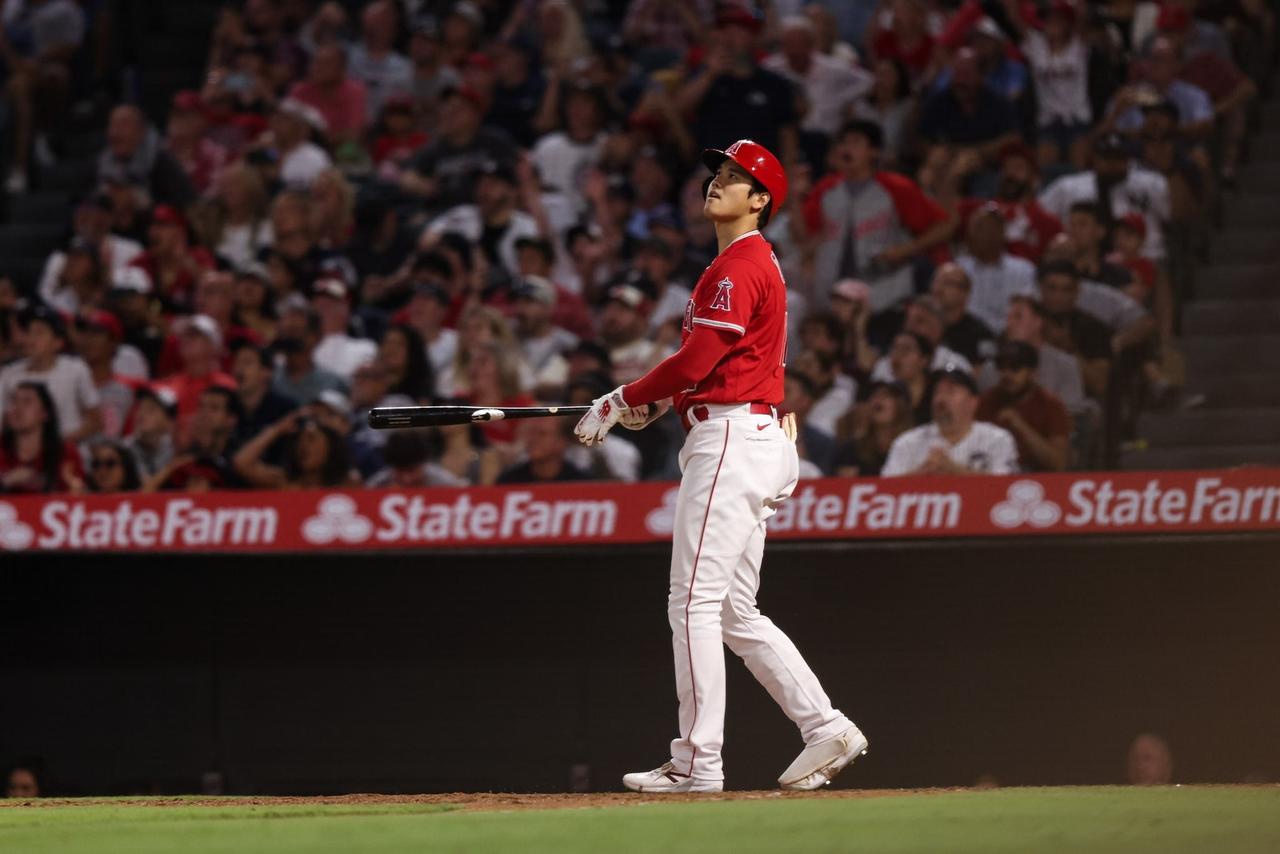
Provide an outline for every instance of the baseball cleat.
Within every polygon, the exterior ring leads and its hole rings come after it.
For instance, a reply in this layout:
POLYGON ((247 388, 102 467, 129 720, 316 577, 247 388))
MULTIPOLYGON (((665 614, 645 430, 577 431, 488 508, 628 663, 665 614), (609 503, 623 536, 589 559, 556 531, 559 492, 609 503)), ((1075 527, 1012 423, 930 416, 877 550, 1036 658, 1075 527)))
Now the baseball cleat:
POLYGON ((623 785, 631 791, 649 793, 719 792, 723 791, 723 781, 698 780, 676 771, 673 763, 668 762, 662 766, 651 771, 630 773, 623 776, 623 785))
POLYGON ((779 778, 781 789, 797 791, 813 791, 828 783, 858 756, 867 753, 868 740, 856 726, 851 726, 841 734, 820 743, 806 747, 779 778))

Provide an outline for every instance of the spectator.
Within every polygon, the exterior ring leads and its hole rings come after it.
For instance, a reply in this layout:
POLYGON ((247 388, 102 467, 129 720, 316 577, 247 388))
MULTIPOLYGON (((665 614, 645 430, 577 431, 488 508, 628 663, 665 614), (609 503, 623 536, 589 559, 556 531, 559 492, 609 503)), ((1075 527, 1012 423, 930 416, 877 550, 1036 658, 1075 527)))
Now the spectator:
POLYGON ((132 432, 126 437, 124 444, 128 448, 137 464, 140 477, 145 481, 155 477, 169 466, 175 456, 175 443, 178 408, 177 399, 173 392, 162 386, 142 386, 136 393, 136 402, 133 414, 132 432))
POLYGON ((349 75, 367 88, 367 120, 372 121, 380 112, 387 99, 396 95, 412 95, 414 86, 414 67, 407 57, 393 49, 397 39, 397 12, 394 4, 386 0, 373 0, 361 12, 361 40, 351 50, 349 60, 349 75))
POLYGON ((717 13, 715 31, 708 43, 698 70, 679 91, 675 104, 681 113, 694 116, 693 133, 697 149, 722 147, 732 140, 752 138, 770 150, 778 153, 783 164, 796 163, 798 149, 796 96, 787 80, 756 64, 755 54, 761 22, 743 7, 722 6, 717 13))
POLYGON ((436 486, 465 487, 471 484, 469 480, 458 476, 448 469, 431 460, 434 447, 439 444, 437 431, 416 429, 395 431, 387 440, 382 454, 387 467, 372 476, 366 484, 371 487, 391 487, 406 489, 436 486))
POLYGON ((877 169, 877 161, 884 144, 880 126, 856 119, 845 125, 835 142, 834 157, 839 170, 816 184, 804 205, 804 219, 810 239, 817 242, 814 265, 820 305, 825 301, 827 287, 840 278, 860 278, 871 287, 871 312, 883 312, 912 293, 912 260, 931 254, 935 260, 943 260, 944 244, 954 229, 953 219, 909 178, 877 169))
MULTIPOLYGON (((945 323, 941 306, 933 297, 926 295, 913 298, 907 305, 902 329, 910 333, 922 336, 933 344, 934 352, 930 368, 937 370, 949 364, 971 372, 973 366, 962 354, 946 346, 943 342, 945 323)), ((888 381, 893 377, 889 358, 883 356, 876 364, 872 372, 872 378, 888 381)))
POLYGON ((40 763, 32 760, 26 760, 10 768, 6 776, 5 797, 15 799, 32 799, 41 797, 46 794, 41 781, 40 763))
POLYGON ((1129 284, 1123 288, 1124 293, 1141 305, 1150 307, 1155 294, 1159 292, 1163 300, 1170 299, 1167 280, 1153 261, 1141 254, 1146 234, 1146 222, 1140 214, 1133 213, 1126 215, 1116 222, 1113 237, 1114 250, 1105 257, 1106 263, 1128 270, 1131 277, 1129 284))
POLYGON ((346 270, 351 268, 349 259, 332 254, 347 247, 354 233, 355 190, 338 169, 330 168, 318 174, 312 182, 308 195, 311 226, 318 248, 329 255, 325 261, 331 265, 330 272, 338 269, 337 265, 346 270))
POLYGON ((232 372, 240 413, 240 432, 242 436, 253 436, 278 421, 298 406, 298 402, 276 391, 272 386, 272 359, 270 351, 247 340, 242 340, 233 346, 232 372))
POLYGON ((877 59, 872 67, 873 75, 871 88, 854 106, 853 117, 875 124, 882 129, 883 143, 880 159, 881 166, 889 169, 900 163, 906 153, 907 134, 917 105, 911 95, 911 80, 906 67, 896 59, 885 57, 877 59))
POLYGON ((201 394, 197 410, 192 419, 188 438, 181 451, 205 460, 216 460, 224 474, 228 469, 225 460, 238 444, 244 413, 236 390, 219 386, 211 386, 201 394))
POLYGON ((839 350, 841 373, 851 378, 862 378, 869 375, 879 355, 869 338, 870 302, 870 289, 865 282, 854 279, 842 279, 833 285, 829 302, 830 312, 838 322, 843 334, 839 350))
POLYGON ((27 310, 21 319, 23 332, 22 346, 25 357, 0 370, 0 412, 15 388, 24 383, 39 383, 52 401, 63 439, 74 444, 97 434, 102 428, 101 400, 88 367, 80 357, 66 353, 69 343, 65 326, 61 316, 45 307, 38 305, 27 310))
POLYGON ((235 472, 253 488, 272 489, 335 487, 351 485, 355 482, 348 459, 347 446, 340 435, 301 411, 295 411, 261 432, 242 447, 234 456, 232 463, 235 472), (278 466, 264 462, 263 458, 269 447, 284 439, 283 464, 278 466))
POLYGON ((521 423, 517 431, 519 439, 525 451, 526 460, 503 471, 496 481, 500 484, 548 483, 589 480, 589 474, 566 460, 566 453, 570 446, 572 434, 572 421, 565 419, 544 418, 527 420, 521 423))
POLYGON ((1104 323, 1079 309, 1080 284, 1079 275, 1070 261, 1057 261, 1044 264, 1039 272, 1039 293, 1046 314, 1045 337, 1048 342, 1075 357, 1079 364, 1086 391, 1099 401, 1105 398, 1112 354, 1111 334, 1104 323))
POLYGON ((556 297, 555 307, 551 319, 552 323, 580 337, 594 337, 595 333, 593 316, 581 294, 559 284, 555 280, 556 273, 556 251, 552 241, 541 237, 525 237, 516 241, 518 272, 521 277, 539 277, 553 281, 556 297))
POLYGON ((1228 55, 1220 55, 1211 51, 1193 49, 1192 18, 1187 7, 1173 3, 1162 6, 1158 22, 1161 34, 1181 61, 1179 80, 1203 90, 1212 102, 1215 119, 1221 121, 1222 137, 1221 172, 1224 181, 1233 182, 1243 139, 1247 130, 1247 105, 1257 95, 1258 89, 1254 82, 1244 75, 1228 55))
POLYGON ((138 491, 142 485, 136 461, 127 447, 119 441, 111 439, 103 439, 93 442, 90 448, 88 476, 83 485, 88 491, 99 494, 103 494, 138 491))
POLYGON ((366 85, 360 80, 348 76, 348 62, 346 52, 339 43, 320 45, 312 52, 307 78, 293 85, 289 92, 289 97, 316 110, 324 120, 329 139, 336 147, 348 143, 359 143, 369 122, 378 112, 368 107, 366 85))
MULTIPOLYGON (((63 272, 72 250, 95 257, 102 276, 108 284, 122 273, 142 251, 142 245, 136 241, 111 233, 114 201, 109 193, 99 190, 89 195, 77 205, 72 218, 73 236, 66 251, 56 251, 49 256, 40 277, 39 292, 42 299, 53 308, 70 313, 77 311, 82 303, 93 301, 91 292, 87 289, 65 287, 63 272)), ((83 283, 85 276, 82 272, 71 279, 83 283)))
POLYGON ((223 348, 223 336, 215 320, 207 315, 194 315, 183 318, 176 324, 180 369, 175 373, 162 377, 159 384, 173 392, 178 405, 178 434, 183 441, 187 438, 191 419, 196 413, 200 397, 207 388, 217 385, 234 389, 234 380, 220 368, 223 348))
POLYGON ((1035 269, 1027 260, 1009 255, 1005 246, 1005 223, 998 206, 991 204, 975 212, 969 219, 966 243, 967 252, 959 257, 958 264, 969 277, 973 286, 968 310, 991 328, 1001 328, 1006 314, 1009 300, 1014 295, 1035 293, 1035 269))
POLYGON ((323 391, 329 389, 345 392, 347 383, 341 377, 318 366, 313 359, 321 338, 322 327, 318 314, 304 304, 295 304, 285 310, 279 325, 279 333, 274 346, 284 359, 278 362, 272 386, 280 395, 300 401, 312 401, 323 391))
POLYGON ((193 222, 202 242, 221 260, 233 267, 240 268, 255 262, 259 255, 272 244, 271 225, 267 218, 267 192, 257 171, 240 161, 230 165, 214 179, 210 197, 199 205, 193 214, 193 222))
POLYGON ((315 109, 293 98, 287 98, 280 103, 271 115, 270 125, 275 155, 278 160, 280 180, 291 189, 308 189, 317 176, 333 165, 327 152, 309 139, 313 133, 324 134, 327 130, 323 116, 315 109))
POLYGON ((1169 185, 1163 176, 1131 164, 1127 147, 1122 138, 1114 134, 1105 134, 1095 141, 1092 171, 1066 175, 1053 182, 1040 196, 1040 202, 1049 213, 1065 221, 1073 204, 1082 201, 1097 201, 1101 207, 1107 224, 1129 213, 1140 213, 1147 221, 1146 255, 1156 260, 1164 258, 1162 227, 1170 218, 1169 185))
MULTIPOLYGON (((997 206, 1005 223, 1004 235, 1007 252, 1036 264, 1049 241, 1062 231, 1062 222, 1043 208, 1035 196, 1039 180, 1035 157, 1027 146, 1019 143, 1004 147, 1000 154, 1000 171, 998 175, 994 199, 971 197, 960 200, 957 207, 965 227, 973 213, 989 205, 997 206)), ((963 184, 981 164, 977 157, 959 157, 954 160, 943 197, 945 204, 959 197, 963 184)))
POLYGON ((611 287, 599 317, 600 340, 609 350, 613 378, 616 383, 623 384, 635 380, 660 359, 660 351, 647 336, 652 305, 649 295, 635 284, 625 282, 611 287))
POLYGON ((1097 283, 1120 290, 1126 290, 1132 283, 1132 275, 1126 268, 1111 264, 1104 258, 1104 247, 1109 233, 1100 206, 1095 201, 1080 201, 1071 206, 1067 222, 1067 231, 1075 252, 1073 260, 1080 276, 1084 280, 1097 283))
POLYGON ((150 198, 158 203, 184 209, 195 199, 195 192, 181 164, 162 147, 158 132, 149 127, 141 110, 134 105, 121 105, 112 109, 107 129, 107 146, 98 159, 97 180, 101 184, 111 181, 124 185, 136 185, 146 188, 150 198))
POLYGON ((50 392, 42 382, 23 380, 11 385, 0 385, 3 394, 4 408, 0 430, 0 493, 47 493, 68 491, 73 481, 83 479, 79 456, 74 444, 61 438, 57 410, 50 392))
POLYGON ((546 203, 551 207, 562 207, 566 226, 572 224, 585 209, 586 204, 582 188, 585 175, 600 163, 605 139, 604 126, 607 113, 607 103, 602 92, 583 80, 566 87, 563 97, 564 128, 542 136, 532 148, 531 159, 547 196, 546 203))
POLYGON ((510 168, 518 155, 512 141, 504 132, 482 126, 484 105, 480 95, 470 88, 460 86, 445 91, 442 95, 440 116, 435 138, 414 157, 409 170, 401 174, 400 185, 405 191, 424 199, 435 212, 472 202, 474 181, 486 164, 492 163, 510 168))
POLYGON ((1103 131, 1117 130, 1122 133, 1136 133, 1143 125, 1142 105, 1168 100, 1173 103, 1178 113, 1178 129, 1183 137, 1190 140, 1203 140, 1213 132, 1214 111, 1212 103, 1203 89, 1179 79, 1183 67, 1177 44, 1165 37, 1160 37, 1153 43, 1144 62, 1140 65, 1141 83, 1126 87, 1116 94, 1100 126, 1103 131))
POLYGON ((498 162, 489 162, 483 166, 476 186, 474 203, 458 205, 446 211, 429 225, 422 237, 422 248, 430 249, 444 233, 459 233, 471 244, 479 247, 490 265, 504 269, 511 276, 517 271, 516 242, 522 238, 539 236, 538 225, 532 216, 518 209, 517 180, 514 169, 498 162))
POLYGON ((312 286, 311 307, 320 320, 322 338, 313 353, 313 359, 319 368, 340 377, 345 382, 349 383, 352 375, 357 367, 373 359, 378 351, 378 343, 366 338, 354 337, 349 334, 351 320, 350 309, 350 296, 344 282, 335 277, 325 277, 316 281, 312 286))
POLYGON ((252 262, 237 269, 234 278, 233 302, 234 306, 234 324, 245 331, 244 338, 253 341, 269 343, 275 340, 277 329, 277 324, 270 273, 266 265, 256 262, 252 262))
POLYGON ((1038 366, 1037 350, 1028 343, 1008 340, 1000 345, 994 361, 1000 377, 998 384, 981 395, 976 416, 978 420, 998 424, 1012 434, 1017 445, 1019 467, 1024 471, 1063 471, 1069 464, 1071 422, 1064 404, 1036 383, 1034 374, 1038 366))
POLYGON ((446 290, 437 283, 421 281, 414 286, 407 310, 407 321, 424 341, 429 363, 434 376, 443 377, 450 373, 456 357, 458 336, 457 332, 443 326, 451 301, 446 290))
MULTIPOLYGON (((1015 296, 1011 300, 1002 338, 1029 344, 1037 353, 1036 383, 1047 392, 1061 400, 1073 418, 1088 409, 1085 398, 1082 373, 1078 362, 1072 355, 1045 341, 1045 327, 1049 317, 1039 300, 1031 296, 1015 296)), ((992 361, 983 365, 979 379, 981 388, 988 389, 996 385, 999 375, 992 361)))
POLYGON ((972 282, 962 266, 955 263, 946 263, 936 270, 930 286, 930 294, 940 310, 943 332, 940 343, 976 365, 988 358, 993 345, 994 334, 991 328, 967 309, 972 299, 972 282))
POLYGON ((918 132, 924 141, 931 144, 953 147, 952 153, 964 148, 972 148, 985 162, 994 162, 1002 147, 1019 139, 1019 128, 1013 103, 1003 94, 994 90, 984 82, 976 51, 966 47, 956 52, 950 66, 951 76, 949 84, 927 96, 921 106, 918 132))
POLYGON ((204 195, 213 187, 220 173, 228 164, 230 153, 221 145, 206 136, 207 122, 205 115, 206 106, 197 91, 183 90, 176 93, 171 101, 166 136, 164 142, 165 149, 171 154, 183 169, 194 191, 199 195, 204 195))
POLYGON ((934 354, 934 347, 930 340, 921 335, 904 331, 893 338, 888 354, 892 377, 892 381, 902 384, 908 392, 910 409, 914 424, 924 424, 929 421, 931 410, 930 382, 929 373, 934 354))
POLYGON ((894 441, 913 427, 913 417, 910 392, 904 384, 896 381, 872 381, 866 401, 859 409, 852 437, 839 443, 834 452, 833 463, 836 475, 870 477, 880 476, 894 441))
POLYGON ((137 383, 146 379, 146 363, 134 348, 130 355, 141 363, 132 365, 133 370, 142 369, 142 375, 122 376, 118 368, 118 357, 121 353, 120 341, 123 335, 123 328, 115 316, 106 311, 97 310, 81 314, 76 321, 76 348, 88 368, 99 399, 102 420, 101 433, 110 438, 120 438, 134 402, 134 388, 137 383))
MULTIPOLYGON (((1084 168, 1088 157, 1088 143, 1092 112, 1089 94, 1090 72, 1089 49, 1079 29, 1079 16, 1076 5, 1070 0, 1053 0, 1044 16, 1043 31, 1026 28, 1020 14, 1013 18, 1022 35, 1021 49, 1030 67, 1036 90, 1038 109, 1038 162, 1041 167, 1068 161, 1078 170, 1084 168)), ((1019 5, 1010 3, 1007 8, 1016 13, 1019 5)))
POLYGON ((883 476, 961 474, 1010 474, 1018 471, 1016 446, 1013 437, 1002 427, 974 420, 978 404, 978 386, 969 373, 956 367, 935 372, 933 379, 932 421, 903 434, 894 441, 882 471, 883 476))
POLYGON ((379 363, 389 372, 391 393, 408 397, 416 403, 428 403, 434 396, 434 377, 423 340, 413 327, 402 324, 393 325, 385 334, 378 351, 379 363))
POLYGON ((0 59, 6 67, 5 91, 12 111, 13 141, 11 170, 5 188, 8 193, 21 193, 26 191, 29 152, 34 148, 38 158, 47 161, 55 159, 50 136, 61 129, 71 88, 72 61, 85 36, 85 14, 73 0, 35 0, 24 4, 6 4, 4 10, 4 28, 0 30, 0 59))
POLYGON ((877 15, 866 39, 875 60, 891 59, 899 62, 909 69, 913 84, 922 83, 930 76, 934 69, 936 41, 929 31, 925 5, 921 0, 892 0, 887 26, 883 16, 877 15))
POLYGON ((1127 781, 1130 785, 1168 785, 1172 780, 1173 761, 1171 751, 1166 741, 1158 735, 1145 733, 1136 737, 1132 743, 1128 752, 1127 781))
POLYGON ((856 382, 839 372, 835 347, 808 347, 795 360, 795 372, 804 375, 811 385, 814 402, 807 412, 807 424, 831 438, 835 437, 837 424, 852 407, 856 394, 856 382))
MULTIPOLYGON (((410 37, 408 57, 413 66, 413 76, 410 102, 426 121, 433 125, 442 94, 450 88, 460 85, 461 78, 457 71, 446 59, 439 28, 433 18, 419 16, 413 23, 410 37)), ((470 24, 454 16, 456 22, 470 31, 470 24)), ((395 100, 397 95, 384 100, 384 109, 395 100)))
POLYGON ((664 0, 635 0, 628 5, 626 16, 622 24, 622 38, 638 51, 642 59, 651 63, 651 67, 664 67, 685 56, 688 49, 703 43, 713 17, 714 4, 705 0, 694 0, 688 3, 671 3, 664 0))
POLYGON ((533 372, 535 395, 544 399, 554 400, 563 390, 568 380, 568 363, 562 355, 577 346, 578 337, 553 324, 552 318, 557 296, 555 286, 544 278, 533 276, 520 280, 513 290, 515 331, 526 363, 533 372))
POLYGON ((811 163, 820 164, 824 161, 827 145, 852 114, 855 103, 873 89, 873 75, 856 66, 818 52, 813 22, 803 15, 793 15, 782 19, 778 51, 766 57, 761 63, 762 67, 788 80, 802 92, 807 109, 800 124, 811 163))
MULTIPOLYGON (((473 345, 467 365, 468 402, 474 405, 502 407, 535 405, 536 401, 521 389, 519 365, 513 349, 494 341, 473 345)), ((490 442, 509 444, 515 440, 516 426, 511 422, 497 421, 481 423, 481 431, 490 442)))
POLYGON ((808 374, 795 370, 787 370, 784 382, 784 398, 781 409, 795 414, 798 422, 796 443, 800 461, 799 475, 801 479, 818 478, 832 473, 835 444, 832 434, 817 428, 808 420, 815 402, 818 391, 808 374))
POLYGON ((196 285, 204 271, 212 269, 215 265, 212 257, 203 247, 191 245, 189 227, 185 216, 176 207, 160 204, 152 210, 147 235, 147 249, 131 263, 145 271, 154 288, 155 295, 170 312, 185 313, 191 309, 196 285))
POLYGON ((374 139, 371 154, 379 179, 392 184, 396 183, 404 169, 408 168, 414 154, 429 142, 429 135, 419 126, 413 100, 407 96, 394 96, 387 100, 373 131, 374 139))
POLYGON ((73 237, 63 250, 55 253, 56 265, 52 257, 46 267, 54 266, 53 278, 42 280, 40 288, 41 300, 55 310, 73 314, 82 308, 101 305, 105 296, 107 272, 95 247, 78 237, 73 237))

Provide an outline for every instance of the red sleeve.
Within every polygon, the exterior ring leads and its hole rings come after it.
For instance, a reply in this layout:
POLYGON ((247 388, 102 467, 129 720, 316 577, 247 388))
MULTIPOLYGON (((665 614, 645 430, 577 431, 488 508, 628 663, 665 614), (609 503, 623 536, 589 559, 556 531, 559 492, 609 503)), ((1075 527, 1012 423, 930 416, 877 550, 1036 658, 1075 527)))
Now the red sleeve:
POLYGON ((960 47, 967 39, 970 32, 986 14, 977 0, 966 0, 947 22, 937 40, 940 45, 950 50, 960 47))
POLYGON ((820 233, 823 227, 824 221, 822 210, 822 199, 828 191, 839 183, 841 176, 837 173, 832 173, 820 180, 811 190, 804 200, 802 209, 804 221, 808 233, 812 235, 820 233))
POLYGON ((738 338, 738 334, 727 330, 695 325, 693 332, 687 337, 679 350, 652 369, 645 375, 622 389, 623 397, 629 407, 640 406, 672 397, 704 380, 727 353, 738 338))
MULTIPOLYGON (((896 173, 878 172, 875 177, 892 199, 899 218, 903 224, 913 235, 918 236, 938 224, 949 219, 946 210, 936 201, 930 197, 912 180, 896 173)), ((927 252, 935 265, 949 260, 950 254, 945 241, 927 252)))

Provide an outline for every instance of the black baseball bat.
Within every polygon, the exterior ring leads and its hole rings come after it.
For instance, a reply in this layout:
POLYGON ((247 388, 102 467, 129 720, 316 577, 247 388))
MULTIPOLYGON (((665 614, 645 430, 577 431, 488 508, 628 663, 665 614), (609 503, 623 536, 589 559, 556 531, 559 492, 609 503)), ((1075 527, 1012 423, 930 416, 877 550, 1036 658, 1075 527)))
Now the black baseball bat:
POLYGON ((580 416, 591 409, 589 405, 537 407, 489 407, 448 405, 437 406, 380 407, 371 409, 368 415, 368 423, 371 428, 384 429, 464 424, 527 418, 580 416))

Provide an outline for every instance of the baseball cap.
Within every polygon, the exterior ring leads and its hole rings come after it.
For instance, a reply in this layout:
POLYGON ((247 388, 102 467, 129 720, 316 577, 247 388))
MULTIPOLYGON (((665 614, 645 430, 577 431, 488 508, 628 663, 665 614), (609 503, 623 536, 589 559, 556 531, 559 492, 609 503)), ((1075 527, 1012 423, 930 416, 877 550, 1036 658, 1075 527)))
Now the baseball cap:
POLYGON ((144 385, 135 392, 136 400, 150 399, 157 403, 171 418, 176 417, 178 406, 178 399, 174 392, 166 386, 144 385))
POLYGON ((510 164, 499 161, 491 160, 486 162, 481 166, 480 175, 497 178, 509 184, 514 185, 518 184, 516 174, 514 169, 510 164))
POLYGON ((173 225, 185 228, 187 224, 185 216, 175 207, 171 205, 161 203, 154 206, 151 212, 151 224, 173 225))
POLYGON ((198 91, 185 89, 175 93, 170 103, 171 112, 205 112, 206 106, 198 91))
POLYGON ((469 0, 462 0, 462 2, 455 3, 449 11, 448 15, 455 15, 466 20, 474 26, 478 28, 482 28, 484 24, 484 16, 479 6, 469 0))
POLYGON ((346 284, 340 279, 333 277, 323 277, 316 280, 312 285, 312 297, 325 296, 344 301, 348 301, 349 295, 346 284))
POLYGON ((63 340, 67 340, 66 324, 62 315, 57 311, 41 303, 36 303, 29 306, 20 316, 21 325, 24 330, 33 322, 43 323, 50 328, 54 335, 63 340))
POLYGON ((996 368, 1009 368, 1013 369, 1034 368, 1038 366, 1038 353, 1032 345, 1023 341, 1009 340, 1005 339, 998 347, 995 358, 996 368))
POLYGON ((1191 23, 1191 15, 1189 9, 1180 4, 1167 2, 1162 4, 1156 20, 1157 30, 1179 32, 1187 29, 1191 23))
POLYGON ((1145 239, 1147 228, 1146 220, 1142 214, 1135 211, 1126 214, 1118 219, 1117 224, 1118 227, 1126 227, 1136 232, 1139 237, 1145 239))
POLYGON ((287 115, 305 123, 314 130, 324 134, 328 132, 327 122, 319 111, 307 104, 295 98, 289 97, 280 101, 276 108, 277 113, 287 115))
POLYGON ((518 281, 512 289, 513 296, 517 299, 527 299, 535 301, 547 306, 554 306, 557 298, 556 289, 552 282, 541 276, 527 276, 518 281))
POLYGON ((647 308, 648 298, 640 288, 633 284, 625 283, 615 285, 608 290, 607 301, 618 302, 634 310, 642 311, 647 308))
POLYGON ((337 414, 348 418, 351 414, 351 403, 347 396, 335 389, 325 389, 317 394, 312 402, 326 407, 337 414))
POLYGON ((837 281, 832 288, 831 295, 854 302, 870 302, 870 288, 866 283, 860 280, 848 278, 837 281))
POLYGON ((966 388, 974 395, 980 394, 977 384, 971 373, 959 364, 949 362, 931 373, 931 381, 935 384, 944 381, 954 382, 966 388))
POLYGON ((99 309, 93 309, 79 315, 76 320, 77 327, 86 331, 92 329, 106 332, 115 339, 119 340, 123 338, 123 326, 115 315, 107 311, 99 309))
POLYGON ((1030 147, 1020 140, 1012 140, 1001 147, 998 154, 998 159, 1002 164, 1007 160, 1017 158, 1022 158, 1034 164, 1036 163, 1036 158, 1030 147))
POLYGON ((119 272, 113 281, 111 290, 115 293, 132 293, 146 295, 152 293, 153 285, 150 274, 143 268, 136 266, 128 266, 119 272))
POLYGON ((1110 133, 1100 136, 1094 143, 1093 150, 1096 155, 1106 157, 1127 157, 1129 152, 1124 139, 1119 134, 1110 133))
POLYGON ((208 315, 198 314, 182 318, 177 325, 177 331, 183 335, 191 333, 201 334, 210 340, 219 350, 223 343, 222 335, 216 321, 208 315))

